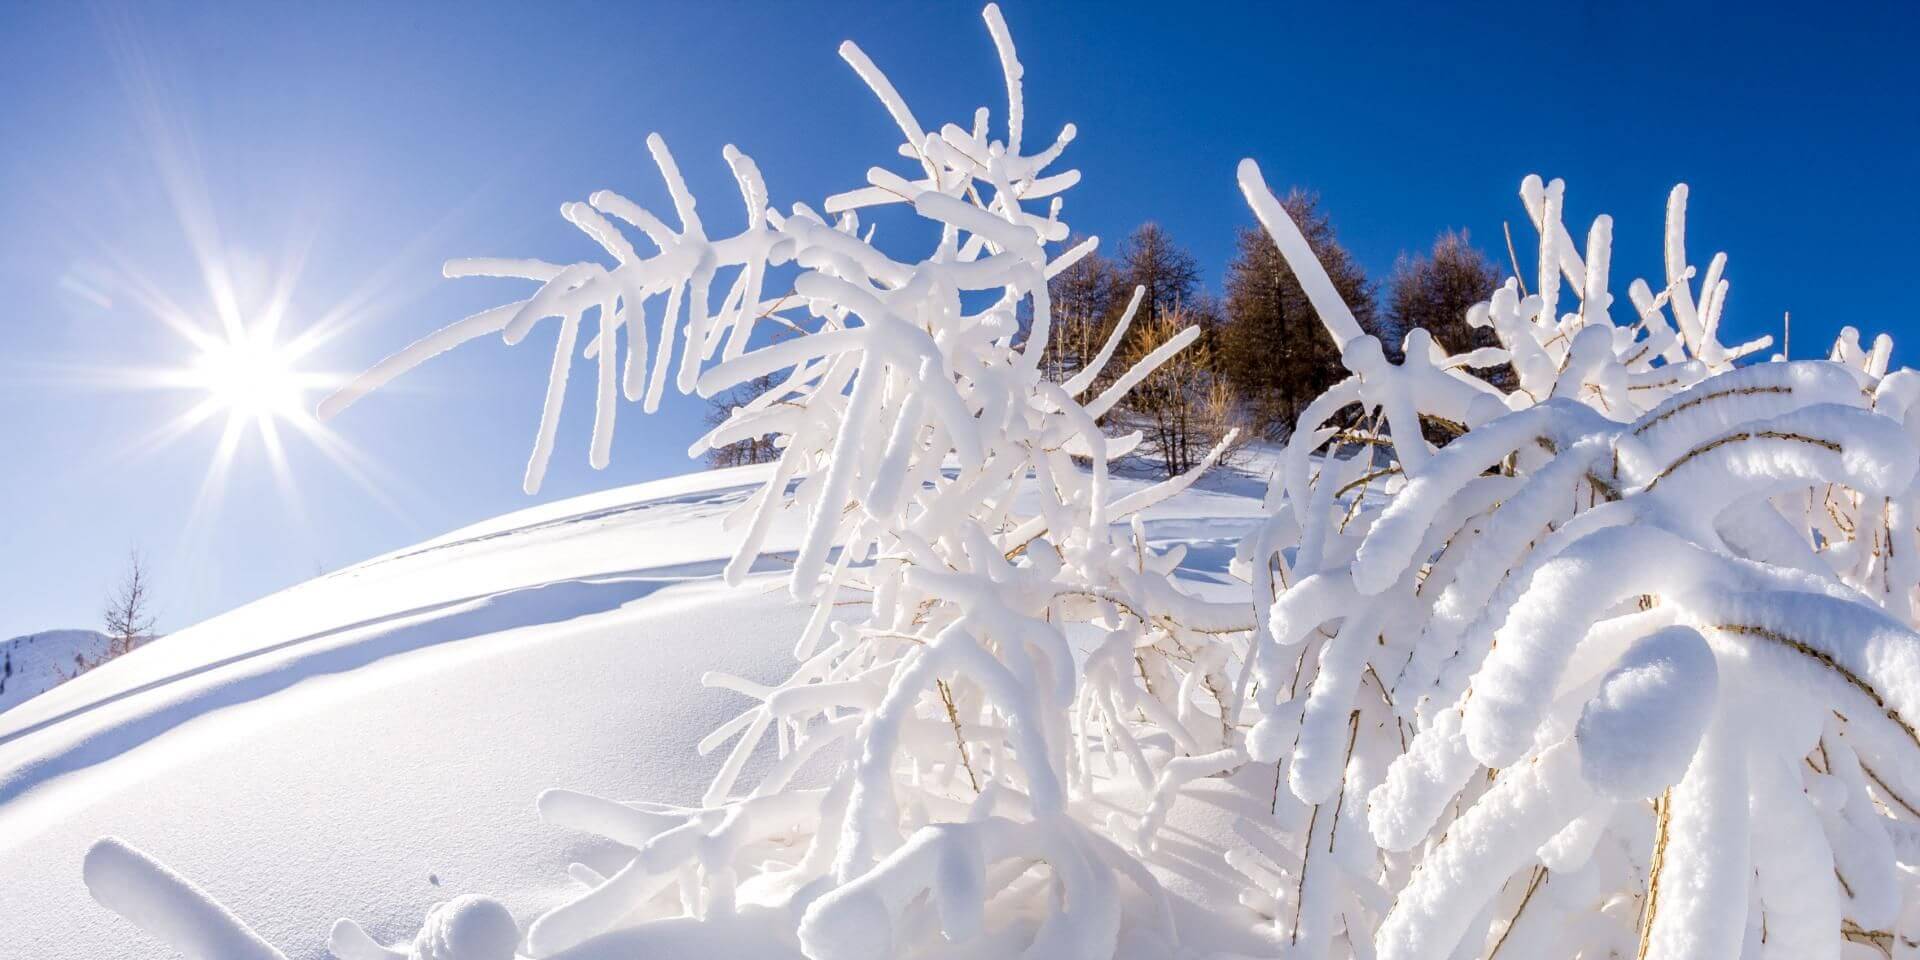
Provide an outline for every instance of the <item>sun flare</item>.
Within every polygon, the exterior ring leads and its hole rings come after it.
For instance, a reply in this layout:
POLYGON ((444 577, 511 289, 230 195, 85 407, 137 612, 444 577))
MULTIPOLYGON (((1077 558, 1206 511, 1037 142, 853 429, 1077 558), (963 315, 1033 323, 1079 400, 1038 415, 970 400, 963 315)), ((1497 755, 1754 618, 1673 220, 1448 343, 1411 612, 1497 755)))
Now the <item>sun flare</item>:
POLYGON ((235 417, 257 421, 275 419, 302 419, 306 414, 302 403, 308 377, 296 369, 296 360, 291 351, 265 337, 256 334, 208 343, 191 368, 191 377, 197 386, 206 392, 208 400, 235 417))
POLYGON ((209 422, 220 425, 193 514, 197 517, 217 510, 234 464, 251 438, 256 441, 278 485, 296 509, 298 497, 287 449, 288 436, 302 438, 384 503, 367 474, 374 467, 347 442, 324 427, 313 414, 312 396, 336 384, 337 378, 310 368, 313 350, 324 338, 312 332, 282 339, 279 310, 269 311, 250 323, 239 318, 239 311, 222 311, 218 322, 195 321, 179 311, 154 312, 185 340, 191 352, 174 366, 137 373, 130 382, 190 394, 192 402, 129 449, 148 452, 168 448, 209 422))

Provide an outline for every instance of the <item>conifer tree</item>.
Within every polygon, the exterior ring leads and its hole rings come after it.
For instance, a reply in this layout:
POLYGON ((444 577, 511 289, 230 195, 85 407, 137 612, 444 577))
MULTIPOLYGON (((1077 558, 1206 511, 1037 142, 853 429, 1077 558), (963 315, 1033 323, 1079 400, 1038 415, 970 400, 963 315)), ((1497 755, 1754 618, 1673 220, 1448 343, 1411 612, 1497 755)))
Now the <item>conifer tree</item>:
MULTIPOLYGON (((1468 232, 1448 230, 1437 236, 1428 255, 1400 256, 1388 285, 1387 312, 1393 326, 1399 329, 1425 328, 1448 354, 1464 354, 1477 349, 1499 347, 1499 339, 1491 327, 1474 327, 1467 322, 1469 308, 1489 300, 1501 281, 1500 270, 1486 254, 1472 246, 1468 232)), ((1483 372, 1494 385, 1510 389, 1514 381, 1511 367, 1505 363, 1483 372)))
MULTIPOLYGON (((1265 234, 1255 226, 1241 230, 1226 279, 1225 321, 1219 350, 1221 369, 1244 403, 1255 430, 1280 439, 1309 402, 1344 376, 1339 347, 1330 341, 1296 275, 1265 234)), ((1399 341, 1376 318, 1374 289, 1359 264, 1341 244, 1316 194, 1295 189, 1281 201, 1363 328, 1391 346, 1399 341)))

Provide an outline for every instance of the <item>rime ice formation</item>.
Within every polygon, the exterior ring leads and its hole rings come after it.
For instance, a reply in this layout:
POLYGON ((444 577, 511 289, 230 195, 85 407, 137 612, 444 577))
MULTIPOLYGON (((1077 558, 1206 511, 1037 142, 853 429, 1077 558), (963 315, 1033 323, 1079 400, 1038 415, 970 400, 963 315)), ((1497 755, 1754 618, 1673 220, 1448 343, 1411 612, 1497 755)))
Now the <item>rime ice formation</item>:
MULTIPOLYGON (((727 147, 747 226, 713 237, 663 141, 649 138, 678 226, 607 190, 561 209, 612 261, 456 260, 446 273, 532 280, 532 295, 445 327, 383 361, 321 406, 329 416, 438 352, 491 332, 516 345, 555 320, 550 383, 525 482, 535 489, 549 461, 575 352, 591 363, 598 388, 589 462, 605 466, 620 398, 655 409, 667 386, 708 397, 763 374, 777 379, 694 448, 776 433, 785 456, 739 515, 730 582, 744 577, 776 512, 807 518, 789 585, 816 610, 795 642, 796 672, 772 687, 716 673, 705 680, 758 701, 697 745, 728 754, 700 804, 684 808, 549 790, 536 804, 547 823, 602 835, 632 850, 618 871, 570 870, 579 892, 519 930, 492 901, 457 900, 432 912, 411 951, 381 947, 349 920, 334 929, 339 956, 505 957, 589 957, 638 924, 766 922, 812 960, 933 956, 1205 956, 1164 891, 1151 859, 1181 793, 1210 777, 1269 783, 1236 808, 1249 845, 1211 852, 1242 878, 1210 905, 1290 958, 1914 956, 1920 933, 1920 639, 1913 631, 1920 551, 1915 492, 1920 374, 1888 371, 1888 341, 1863 349, 1850 329, 1826 360, 1750 362, 1768 341, 1722 346, 1725 257, 1698 274, 1685 253, 1685 187, 1669 198, 1664 280, 1611 295, 1611 220, 1598 218, 1580 245, 1563 222, 1564 185, 1528 177, 1520 198, 1542 241, 1531 285, 1513 279, 1467 316, 1502 345, 1450 357, 1422 329, 1409 332, 1399 364, 1357 325, 1251 160, 1238 173, 1248 203, 1300 278, 1351 374, 1307 408, 1270 483, 1267 521, 1238 545, 1246 602, 1203 601, 1175 585, 1176 557, 1149 549, 1136 514, 1186 488, 1199 471, 1123 497, 1111 493, 1108 464, 1139 440, 1103 434, 1100 417, 1198 333, 1180 333, 1096 393, 1094 371, 1054 384, 1040 374, 1050 315, 1046 281, 1093 246, 1049 252, 1069 235, 1060 198, 1078 174, 1052 171, 1074 128, 1035 151, 1025 139, 1022 68, 997 8, 984 14, 1006 80, 1007 118, 925 128, 878 67, 850 42, 840 50, 899 127, 908 173, 870 168, 865 187, 778 211, 751 158, 727 147), (882 253, 860 211, 903 204, 938 231, 930 251, 882 253), (1506 390, 1470 372, 1504 363, 1514 372, 1506 390), (778 759, 757 779, 742 775, 761 749, 778 759)), ((98 899, 195 956, 272 956, 239 922, 158 865, 105 840, 87 865, 98 899)))

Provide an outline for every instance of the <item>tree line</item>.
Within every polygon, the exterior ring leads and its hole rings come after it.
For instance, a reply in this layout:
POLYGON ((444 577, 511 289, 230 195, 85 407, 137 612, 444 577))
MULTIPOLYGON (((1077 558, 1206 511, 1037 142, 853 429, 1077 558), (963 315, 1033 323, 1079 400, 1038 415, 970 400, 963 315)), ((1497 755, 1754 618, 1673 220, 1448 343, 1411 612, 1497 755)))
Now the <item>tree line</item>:
MULTIPOLYGON (((1156 222, 1138 226, 1110 256, 1094 251, 1062 270, 1049 283, 1052 321, 1043 363, 1050 379, 1063 382, 1095 362, 1138 291, 1139 300, 1115 356, 1090 389, 1095 391, 1188 326, 1200 327, 1199 339, 1149 376, 1105 421, 1116 436, 1141 431, 1137 457, 1155 471, 1170 477, 1192 468, 1232 429, 1244 439, 1284 440, 1305 405, 1345 375, 1338 348, 1328 336, 1297 277, 1259 226, 1241 227, 1220 296, 1207 289, 1195 257, 1156 222)), ((1342 244, 1316 193, 1295 189, 1281 201, 1363 329, 1377 337, 1396 362, 1406 330, 1424 327, 1449 354, 1497 344, 1493 331, 1466 323, 1468 308, 1489 298, 1503 278, 1497 263, 1473 245, 1466 231, 1444 231, 1423 253, 1401 255, 1381 288, 1342 244)), ((772 461, 780 456, 769 438, 745 439, 709 452, 708 465, 720 467, 772 461)), ((730 410, 773 383, 750 384, 713 399, 708 422, 722 423, 730 410)))

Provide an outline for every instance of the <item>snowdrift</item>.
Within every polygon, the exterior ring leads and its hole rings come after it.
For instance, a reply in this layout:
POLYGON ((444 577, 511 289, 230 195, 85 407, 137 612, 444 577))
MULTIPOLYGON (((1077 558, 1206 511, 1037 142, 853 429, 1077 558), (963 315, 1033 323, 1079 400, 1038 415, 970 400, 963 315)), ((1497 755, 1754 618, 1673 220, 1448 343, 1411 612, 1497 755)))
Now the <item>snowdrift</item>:
MULTIPOLYGON (((570 865, 614 873, 628 847, 543 822, 535 801, 547 789, 696 803, 723 758, 696 754, 694 744, 747 701, 741 694, 701 687, 701 674, 716 669, 770 684, 784 677, 809 609, 784 595, 785 563, 771 557, 737 591, 717 581, 729 541, 720 520, 755 490, 768 468, 746 467, 672 478, 521 510, 324 576, 169 636, 0 715, 0 909, 8 923, 3 955, 78 960, 117 956, 185 956, 93 902, 82 869, 89 846, 105 834, 163 860, 290 958, 324 958, 334 920, 354 916, 379 943, 410 940, 433 904, 478 892, 500 898, 522 926, 577 892, 570 865)), ((1232 542, 1258 521, 1260 483, 1226 474, 1148 514, 1149 543, 1189 547, 1183 574, 1199 589, 1222 589, 1232 542)), ((683 927, 648 934, 671 957, 676 942, 724 956, 762 955, 773 934, 683 927)), ((788 557, 796 538, 790 523, 774 527, 768 545, 788 557)), ((773 760, 760 755, 743 772, 752 777, 773 760)))

